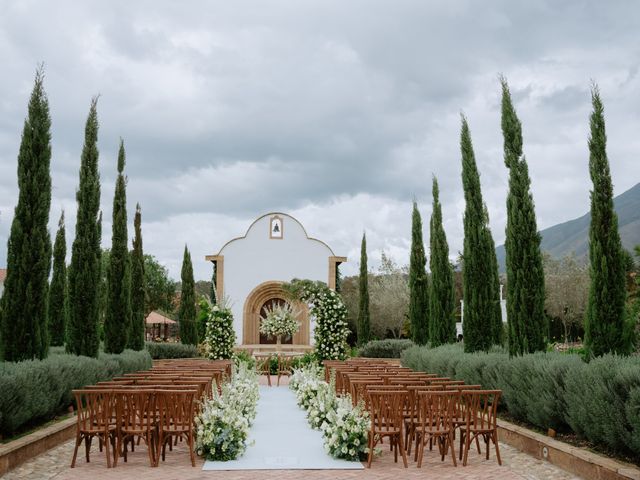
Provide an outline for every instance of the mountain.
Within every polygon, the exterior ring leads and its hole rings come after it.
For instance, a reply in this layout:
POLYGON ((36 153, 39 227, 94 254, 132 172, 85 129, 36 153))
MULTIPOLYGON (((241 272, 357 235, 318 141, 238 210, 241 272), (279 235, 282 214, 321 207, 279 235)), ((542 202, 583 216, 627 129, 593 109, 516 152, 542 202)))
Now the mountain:
MULTIPOLYGON (((588 244, 590 220, 590 212, 580 217, 548 228, 541 231, 542 239, 541 250, 549 253, 555 258, 561 258, 574 252, 579 257, 586 257, 588 253, 588 244)), ((632 251, 635 245, 640 244, 640 182, 630 189, 614 198, 614 204, 618 217, 618 223, 622 244, 627 250, 632 251)), ((496 252, 501 273, 505 271, 505 249, 502 245, 496 248, 496 252)))

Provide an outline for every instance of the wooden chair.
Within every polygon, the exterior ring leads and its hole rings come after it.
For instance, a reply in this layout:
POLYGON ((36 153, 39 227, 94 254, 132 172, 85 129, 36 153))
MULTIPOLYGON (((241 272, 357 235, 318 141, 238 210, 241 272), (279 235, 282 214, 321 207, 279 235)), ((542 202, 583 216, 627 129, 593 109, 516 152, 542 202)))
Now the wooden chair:
POLYGON ((271 380, 271 355, 265 356, 266 355, 256 356, 257 367, 258 371, 261 375, 266 375, 268 384, 268 386, 272 387, 271 380))
POLYGON ((461 401, 465 403, 466 407, 466 422, 459 427, 460 433, 460 456, 461 460, 464 451, 463 467, 467 465, 468 453, 472 441, 482 437, 485 443, 486 451, 486 459, 489 459, 489 452, 490 442, 494 443, 498 464, 502 465, 499 449, 499 445, 497 433, 497 409, 502 391, 500 390, 461 390, 461 401))
POLYGON ((434 440, 438 445, 442 462, 450 447, 451 449, 451 456, 454 466, 457 466, 456 458, 453 440, 453 427, 452 420, 454 404, 458 395, 458 391, 418 391, 419 403, 419 407, 418 412, 419 422, 415 429, 416 441, 416 445, 415 458, 418 462, 417 467, 421 469, 424 452, 424 447, 428 440, 431 445, 434 440))
MULTIPOLYGON (((117 417, 119 421, 119 427, 117 431, 117 452, 125 457, 123 462, 127 462, 127 443, 131 442, 132 450, 136 438, 144 440, 147 447, 150 464, 152 467, 156 466, 155 457, 156 435, 155 431, 156 423, 156 413, 155 396, 152 390, 137 388, 139 389, 120 389, 112 391, 116 399, 117 417)), ((117 457, 114 465, 117 464, 117 457)))
POLYGON ((192 466, 195 467, 195 463, 193 422, 195 411, 195 400, 198 393, 196 389, 184 390, 174 390, 165 389, 156 391, 156 398, 158 406, 159 417, 158 426, 158 436, 157 451, 155 461, 156 467, 159 463, 160 453, 164 462, 165 460, 167 442, 171 448, 172 440, 177 438, 186 438, 191 460, 192 466))
POLYGON ((378 442, 385 437, 389 437, 390 441, 390 445, 394 450, 394 460, 397 464, 398 458, 398 450, 400 450, 403 459, 404 467, 408 468, 407 458, 403 438, 403 408, 406 402, 408 392, 399 390, 392 391, 386 390, 368 390, 369 404, 369 410, 371 417, 371 424, 368 441, 369 452, 368 457, 367 467, 370 468, 372 462, 374 449, 378 442))
POLYGON ((117 460, 116 437, 116 410, 111 389, 88 390, 86 389, 73 391, 76 402, 77 411, 76 438, 74 452, 71 464, 71 468, 75 467, 78 449, 83 439, 85 443, 86 462, 90 462, 90 448, 93 437, 98 437, 99 441, 105 445, 107 467, 111 469, 111 455, 113 454, 114 467, 117 460), (110 453, 110 445, 112 449, 110 453))
POLYGON ((277 386, 279 386, 280 378, 283 376, 290 376, 292 373, 292 363, 296 357, 290 355, 278 354, 278 365, 277 382, 277 386))

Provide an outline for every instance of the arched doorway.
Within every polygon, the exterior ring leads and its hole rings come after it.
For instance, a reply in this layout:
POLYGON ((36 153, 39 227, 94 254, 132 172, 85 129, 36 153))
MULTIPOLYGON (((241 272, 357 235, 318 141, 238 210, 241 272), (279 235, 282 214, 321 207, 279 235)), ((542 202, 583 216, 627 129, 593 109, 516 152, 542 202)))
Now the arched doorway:
MULTIPOLYGON (((276 339, 261 338, 259 330, 260 318, 266 314, 265 309, 273 305, 287 302, 287 297, 282 287, 283 282, 277 281, 269 281, 261 284, 254 288, 248 296, 245 302, 243 312, 243 332, 242 343, 245 345, 271 344, 276 343, 276 339)), ((310 345, 310 331, 308 311, 308 307, 303 304, 299 303, 294 306, 300 313, 298 319, 301 323, 300 330, 289 340, 282 339, 282 344, 306 345, 310 345)))

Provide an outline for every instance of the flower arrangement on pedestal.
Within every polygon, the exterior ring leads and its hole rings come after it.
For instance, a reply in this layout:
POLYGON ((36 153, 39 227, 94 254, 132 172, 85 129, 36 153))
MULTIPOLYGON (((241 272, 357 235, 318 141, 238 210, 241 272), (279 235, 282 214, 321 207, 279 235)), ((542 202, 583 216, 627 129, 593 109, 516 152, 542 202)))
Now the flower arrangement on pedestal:
POLYGON ((221 395, 214 388, 214 398, 204 401, 200 414, 195 418, 196 438, 196 451, 198 455, 203 456, 208 460, 219 461, 226 461, 236 459, 245 452, 249 429, 256 415, 256 408, 259 395, 258 379, 256 371, 241 363, 235 370, 231 381, 223 384, 221 395))
POLYGON ((203 343, 205 356, 210 359, 215 360, 232 358, 236 338, 235 331, 233 327, 233 316, 229 308, 221 307, 217 305, 212 305, 209 317, 206 322, 205 337, 203 343))
POLYGON ((292 337, 300 329, 300 323, 296 319, 297 313, 289 303, 282 305, 275 305, 266 309, 266 316, 262 317, 259 332, 270 337, 276 337, 278 345, 280 345, 282 338, 292 337))

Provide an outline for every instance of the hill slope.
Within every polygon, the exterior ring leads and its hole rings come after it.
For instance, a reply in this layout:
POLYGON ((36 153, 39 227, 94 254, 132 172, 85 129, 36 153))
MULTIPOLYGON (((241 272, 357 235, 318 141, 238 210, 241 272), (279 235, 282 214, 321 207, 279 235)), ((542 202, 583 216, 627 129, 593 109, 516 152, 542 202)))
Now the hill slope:
MULTIPOLYGON (((541 231, 542 239, 541 249, 548 252, 555 258, 561 258, 574 252, 579 258, 588 255, 588 242, 590 219, 590 212, 580 217, 548 228, 541 231)), ((640 183, 614 198, 614 204, 618 216, 619 230, 624 248, 631 251, 635 245, 640 244, 640 183)), ((496 250, 501 273, 505 271, 505 250, 504 245, 499 245, 496 250)))

